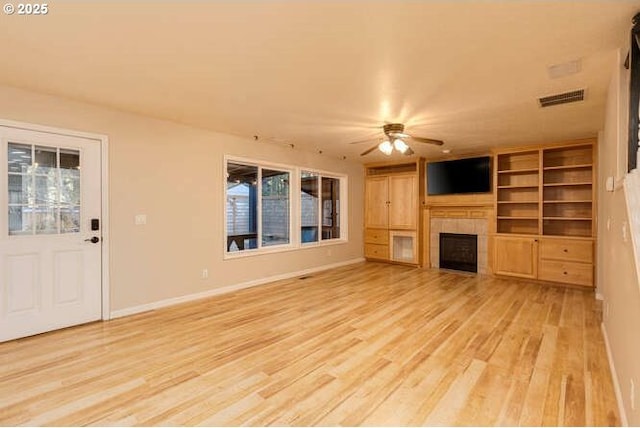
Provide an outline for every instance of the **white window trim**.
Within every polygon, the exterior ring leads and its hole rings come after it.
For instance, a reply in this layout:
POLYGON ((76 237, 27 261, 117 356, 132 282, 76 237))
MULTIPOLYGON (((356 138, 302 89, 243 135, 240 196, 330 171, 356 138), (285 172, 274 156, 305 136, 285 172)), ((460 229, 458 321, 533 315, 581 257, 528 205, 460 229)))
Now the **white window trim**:
MULTIPOLYGON (((222 241, 223 255, 223 260, 227 260, 306 249, 316 247, 344 244, 348 242, 348 196, 348 176, 344 174, 300 166, 295 166, 267 161, 229 155, 223 156, 222 181, 224 188, 222 197, 223 201, 223 237, 222 241), (259 169, 270 168, 290 172, 290 177, 289 232, 290 240, 288 244, 260 247, 262 222, 258 221, 257 228, 258 248, 234 252, 227 252, 227 233, 227 162, 235 162, 258 167, 259 169), (301 192, 300 186, 302 170, 318 174, 323 177, 340 179, 340 238, 324 240, 318 240, 317 242, 301 243, 301 208, 300 204, 301 192)), ((258 217, 261 221, 261 204, 257 204, 258 217)), ((258 193, 261 194, 261 180, 258 180, 258 193)))
MULTIPOLYGON (((294 234, 293 207, 293 195, 294 191, 293 184, 297 181, 297 177, 295 168, 288 165, 240 157, 230 156, 225 155, 223 167, 223 182, 224 188, 223 197, 224 221, 223 228, 224 234, 223 243, 223 249, 224 259, 231 259, 274 252, 289 251, 295 248, 294 234), (258 219, 256 232, 257 236, 258 248, 245 250, 231 253, 227 251, 227 212, 226 208, 227 200, 227 163, 234 162, 246 165, 255 166, 258 170, 259 178, 263 169, 273 169, 290 173, 289 212, 289 243, 277 245, 262 247, 262 203, 257 204, 257 213, 258 219)), ((262 195, 262 182, 258 179, 257 186, 257 191, 258 195, 262 195)))

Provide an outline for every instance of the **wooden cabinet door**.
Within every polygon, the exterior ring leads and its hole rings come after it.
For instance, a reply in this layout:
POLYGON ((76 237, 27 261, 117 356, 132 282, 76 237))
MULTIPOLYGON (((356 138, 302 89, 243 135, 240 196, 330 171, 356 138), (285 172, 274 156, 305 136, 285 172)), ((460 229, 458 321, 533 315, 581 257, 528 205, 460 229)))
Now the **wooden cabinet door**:
POLYGON ((538 243, 536 238, 518 237, 494 236, 494 274, 507 275, 534 279, 537 277, 538 249, 538 243))
POLYGON ((365 184, 365 226, 369 228, 379 228, 386 229, 388 226, 388 181, 386 176, 381 177, 367 177, 365 184))
POLYGON ((413 175, 389 176, 389 229, 404 229, 415 230, 417 227, 417 211, 418 195, 417 176, 413 175))

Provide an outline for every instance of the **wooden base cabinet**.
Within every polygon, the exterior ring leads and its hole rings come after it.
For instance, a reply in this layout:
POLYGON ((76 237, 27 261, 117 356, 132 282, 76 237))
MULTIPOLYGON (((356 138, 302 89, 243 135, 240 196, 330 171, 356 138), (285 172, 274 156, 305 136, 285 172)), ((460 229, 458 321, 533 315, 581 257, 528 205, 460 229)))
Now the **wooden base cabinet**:
POLYGON ((495 274, 591 287, 593 286, 593 274, 594 270, 593 239, 589 238, 528 237, 524 236, 494 235, 494 270, 495 274))
POLYGON ((549 281, 566 283, 585 286, 593 286, 594 259, 593 240, 589 239, 585 239, 581 240, 564 238, 560 239, 556 238, 545 237, 541 239, 539 249, 539 279, 549 281))
POLYGON ((387 229, 378 229, 366 228, 364 238, 365 244, 364 253, 366 258, 381 260, 389 260, 389 233, 387 229))
POLYGON ((537 277, 538 247, 538 240, 530 237, 495 236, 494 241, 494 273, 496 274, 535 279, 537 277))

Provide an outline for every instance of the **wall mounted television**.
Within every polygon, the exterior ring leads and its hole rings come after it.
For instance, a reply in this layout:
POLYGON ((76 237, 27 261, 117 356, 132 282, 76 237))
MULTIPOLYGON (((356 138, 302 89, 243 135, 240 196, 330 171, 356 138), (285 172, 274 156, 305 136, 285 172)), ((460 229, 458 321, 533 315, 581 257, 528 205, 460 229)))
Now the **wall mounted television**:
POLYGON ((486 193, 491 191, 491 160, 489 156, 479 157, 427 163, 427 171, 426 175, 427 183, 427 195, 439 195, 473 193, 486 193))

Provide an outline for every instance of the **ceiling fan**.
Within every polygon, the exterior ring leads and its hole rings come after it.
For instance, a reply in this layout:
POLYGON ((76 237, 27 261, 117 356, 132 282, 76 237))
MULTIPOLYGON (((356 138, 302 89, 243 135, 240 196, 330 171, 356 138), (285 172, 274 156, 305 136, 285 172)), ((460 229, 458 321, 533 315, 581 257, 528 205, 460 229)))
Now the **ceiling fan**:
MULTIPOLYGON (((377 148, 386 155, 391 155, 394 150, 395 150, 405 155, 412 155, 414 152, 405 140, 412 140, 421 143, 425 143, 440 146, 444 144, 443 140, 438 140, 410 135, 404 132, 404 124, 398 123, 387 123, 382 127, 386 138, 380 143, 375 145, 361 153, 361 156, 365 156, 373 151, 377 148)), ((372 140, 370 139, 362 141, 358 141, 350 144, 355 144, 370 141, 372 140)))

